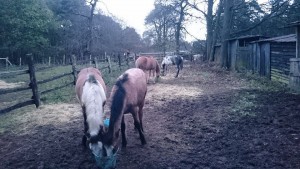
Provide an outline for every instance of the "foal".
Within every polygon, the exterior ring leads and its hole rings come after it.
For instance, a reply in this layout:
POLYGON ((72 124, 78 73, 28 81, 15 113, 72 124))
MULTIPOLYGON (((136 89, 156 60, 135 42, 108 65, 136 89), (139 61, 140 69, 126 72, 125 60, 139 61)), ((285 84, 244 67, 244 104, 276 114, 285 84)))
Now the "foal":
POLYGON ((149 77, 147 77, 147 83, 149 80, 151 75, 151 71, 153 72, 153 76, 154 78, 156 73, 156 78, 154 80, 154 84, 159 77, 160 75, 160 67, 158 61, 153 57, 140 56, 136 61, 135 63, 136 67, 136 68, 140 68, 141 69, 146 73, 146 71, 149 71, 149 77))

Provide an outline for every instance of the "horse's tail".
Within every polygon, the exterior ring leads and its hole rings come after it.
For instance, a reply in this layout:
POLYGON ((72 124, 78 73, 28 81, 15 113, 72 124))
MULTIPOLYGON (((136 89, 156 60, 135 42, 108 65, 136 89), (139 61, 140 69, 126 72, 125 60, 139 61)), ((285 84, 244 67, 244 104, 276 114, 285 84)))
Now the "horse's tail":
POLYGON ((87 80, 90 84, 91 83, 98 84, 98 83, 94 75, 90 74, 87 80))

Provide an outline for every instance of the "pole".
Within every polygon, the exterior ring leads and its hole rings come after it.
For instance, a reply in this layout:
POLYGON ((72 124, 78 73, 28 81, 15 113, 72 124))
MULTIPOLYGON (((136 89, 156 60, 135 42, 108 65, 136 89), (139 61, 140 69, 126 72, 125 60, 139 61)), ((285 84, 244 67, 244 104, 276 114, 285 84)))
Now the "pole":
POLYGON ((32 98, 34 101, 34 103, 36 106, 37 109, 40 105, 40 96, 38 90, 37 81, 36 83, 35 68, 33 62, 33 56, 32 54, 28 54, 26 55, 30 57, 29 62, 29 70, 30 80, 30 84, 29 84, 32 90, 33 95, 32 98))

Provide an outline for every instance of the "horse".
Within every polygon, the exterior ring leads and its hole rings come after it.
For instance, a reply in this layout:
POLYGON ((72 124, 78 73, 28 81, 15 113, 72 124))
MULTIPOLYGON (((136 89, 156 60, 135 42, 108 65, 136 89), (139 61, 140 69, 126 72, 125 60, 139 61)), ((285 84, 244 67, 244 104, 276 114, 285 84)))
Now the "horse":
POLYGON ((171 65, 172 64, 177 66, 177 72, 175 78, 177 78, 179 73, 179 71, 183 69, 183 57, 177 55, 174 55, 170 56, 166 56, 164 57, 161 65, 162 65, 163 73, 164 76, 165 74, 165 72, 167 68, 167 65, 171 65))
MULTIPOLYGON (((110 97, 111 102, 109 124, 108 130, 103 138, 103 150, 105 158, 111 159, 107 161, 116 161, 116 155, 118 148, 119 150, 118 144, 120 140, 120 130, 122 137, 122 147, 127 147, 127 140, 125 132, 126 127, 124 118, 124 114, 131 113, 133 117, 134 121, 134 127, 138 130, 140 138, 142 145, 147 144, 144 136, 143 121, 143 108, 147 91, 147 81, 145 73, 141 69, 137 68, 131 68, 124 72, 117 80, 112 89, 110 97)), ((108 164, 103 166, 106 166, 112 164, 108 162, 108 164)))
POLYGON ((82 143, 85 147, 87 143, 94 154, 102 145, 101 141, 101 137, 105 130, 104 125, 104 106, 106 103, 106 86, 103 79, 100 71, 96 68, 88 67, 90 68, 85 68, 80 71, 77 78, 75 89, 77 97, 81 105, 84 119, 84 135, 82 139, 82 143))
POLYGON ((156 73, 156 78, 154 80, 154 84, 159 77, 160 75, 160 67, 158 62, 155 58, 151 56, 149 57, 143 56, 139 56, 135 63, 136 67, 136 68, 140 68, 141 69, 146 73, 146 71, 149 71, 149 77, 147 79, 147 84, 149 80, 151 75, 151 71, 153 72, 153 76, 154 78, 156 73))
POLYGON ((194 54, 196 55, 192 55, 192 62, 194 63, 198 60, 202 59, 203 57, 203 55, 199 54, 194 54))

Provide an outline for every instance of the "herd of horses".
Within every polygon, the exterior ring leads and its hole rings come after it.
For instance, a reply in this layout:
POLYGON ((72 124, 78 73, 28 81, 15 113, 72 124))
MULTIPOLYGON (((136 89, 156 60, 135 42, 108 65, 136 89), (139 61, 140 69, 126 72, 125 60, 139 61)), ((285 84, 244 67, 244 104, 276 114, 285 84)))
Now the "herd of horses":
MULTIPOLYGON (((126 147, 127 143, 126 135, 125 131, 126 127, 124 118, 124 114, 131 113, 134 120, 134 127, 138 130, 142 146, 147 143, 144 135, 143 122, 143 108, 147 91, 147 82, 148 84, 152 72, 156 79, 154 81, 160 76, 160 66, 158 62, 154 57, 148 56, 141 56, 135 60, 135 64, 136 68, 132 68, 125 71, 122 75, 117 78, 116 83, 113 85, 110 96, 111 97, 107 98, 107 89, 101 73, 98 69, 90 67, 83 69, 79 72, 75 88, 77 97, 81 105, 84 119, 84 134, 82 140, 82 144, 90 149, 95 158, 97 166, 100 168, 116 168, 116 155, 119 149, 120 138, 122 138, 122 147, 126 147), (110 111, 109 124, 105 126, 105 122, 107 115, 104 110, 107 99, 111 100, 110 111)), ((163 75, 164 75, 168 65, 173 64, 177 66, 177 72, 175 77, 178 77, 179 72, 183 67, 183 58, 179 56, 166 56, 162 62, 163 75)))

